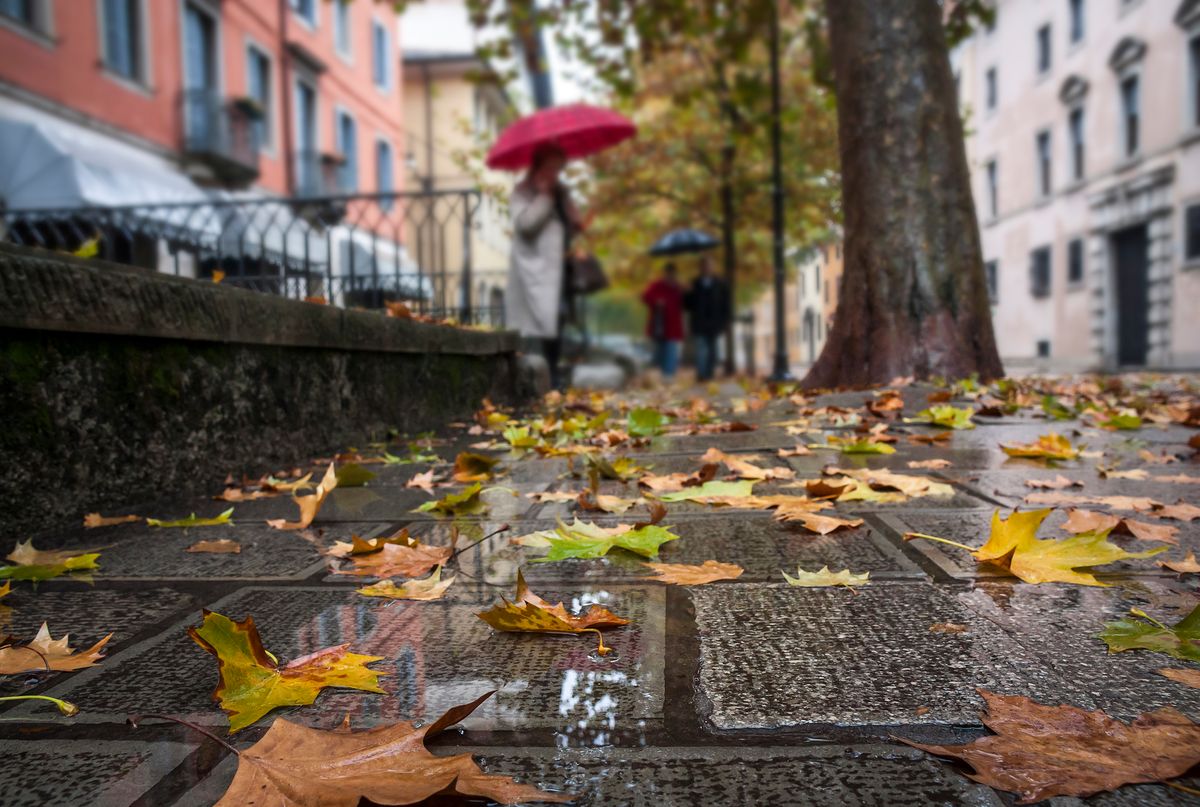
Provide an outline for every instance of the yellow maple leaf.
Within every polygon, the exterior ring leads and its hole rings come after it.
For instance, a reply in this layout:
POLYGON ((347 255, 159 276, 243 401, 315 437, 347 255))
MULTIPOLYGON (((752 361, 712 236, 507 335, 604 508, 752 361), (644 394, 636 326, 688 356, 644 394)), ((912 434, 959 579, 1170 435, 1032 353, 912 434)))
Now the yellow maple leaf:
POLYGON ((229 714, 231 734, 249 726, 276 707, 311 704, 324 687, 342 687, 378 693, 384 692, 378 685, 378 676, 387 674, 368 669, 365 665, 384 658, 350 653, 346 644, 323 649, 282 666, 266 652, 251 616, 238 623, 221 614, 205 610, 203 624, 198 628, 189 626, 188 633, 199 646, 218 659, 219 681, 212 697, 229 714))
POLYGON ((441 577, 442 566, 438 566, 428 578, 405 581, 398 587, 393 580, 383 580, 372 585, 357 589, 357 593, 366 596, 375 597, 426 601, 440 599, 456 578, 452 576, 443 581, 441 577))
POLYGON ((331 462, 314 494, 294 497, 294 501, 300 509, 299 521, 290 522, 285 519, 272 519, 267 521, 268 525, 277 529, 286 530, 295 530, 304 529, 311 525, 328 495, 338 486, 335 465, 331 462))
POLYGON ((49 670, 62 671, 72 671, 93 666, 103 658, 102 649, 114 634, 108 634, 87 650, 75 652, 69 647, 69 635, 64 635, 59 639, 52 639, 47 624, 43 623, 34 639, 25 645, 10 645, 0 648, 0 674, 11 674, 49 670))
POLYGON ((599 640, 597 651, 600 655, 606 655, 611 649, 604 645, 600 630, 627 625, 630 621, 616 615, 599 605, 592 605, 580 615, 569 614, 562 602, 552 605, 529 590, 522 573, 518 572, 516 597, 513 603, 502 597, 502 603, 485 612, 477 613, 478 617, 497 630, 506 632, 595 633, 599 640))
POLYGON ((1062 540, 1038 539, 1035 532, 1052 510, 1044 509, 1035 511, 1015 512, 1007 519, 1001 519, 998 509, 993 515, 989 540, 978 549, 945 539, 918 533, 905 534, 905 539, 922 538, 958 547, 971 553, 977 561, 990 563, 1007 569, 1015 576, 1027 583, 1062 582, 1093 586, 1108 586, 1090 574, 1076 569, 1105 564, 1124 559, 1148 557, 1166 551, 1168 547, 1161 547, 1133 554, 1107 541, 1108 529, 1081 533, 1062 540))
POLYGON ((1039 437, 1035 442, 1022 444, 1000 444, 1001 449, 1010 456, 1015 457, 1067 460, 1075 459, 1080 452, 1072 447, 1068 439, 1056 433, 1050 433, 1039 437))
POLYGON ((826 565, 817 572, 807 572, 802 568, 798 568, 796 577, 792 577, 785 572, 781 572, 784 578, 789 585, 796 587, 828 587, 837 586, 852 587, 866 585, 869 581, 869 572, 858 574, 853 573, 846 569, 839 572, 831 572, 826 565))

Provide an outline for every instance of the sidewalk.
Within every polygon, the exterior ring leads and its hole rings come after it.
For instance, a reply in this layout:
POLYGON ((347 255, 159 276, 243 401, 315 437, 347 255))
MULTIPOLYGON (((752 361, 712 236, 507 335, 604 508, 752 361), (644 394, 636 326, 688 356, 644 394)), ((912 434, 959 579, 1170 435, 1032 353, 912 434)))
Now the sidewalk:
MULTIPOLYGON (((493 688, 502 691, 429 747, 438 755, 473 752, 484 769, 553 791, 577 793, 580 805, 1011 804, 1015 798, 971 781, 953 764, 897 742, 958 743, 982 736, 980 689, 1104 711, 1123 720, 1168 705, 1200 720, 1200 690, 1165 679, 1156 670, 1197 666, 1147 651, 1110 654, 1095 634, 1135 606, 1174 624, 1199 601, 1195 574, 1181 578, 1154 563, 1200 550, 1200 521, 1174 521, 1178 544, 1154 559, 1119 562, 1099 568, 1110 587, 1023 583, 978 565, 965 551, 901 535, 919 531, 979 547, 997 507, 1006 514, 1030 492, 1026 480, 1078 479, 1068 494, 1148 496, 1160 501, 1200 503, 1200 485, 1154 482, 1155 474, 1197 473, 1187 443, 1197 430, 1175 425, 1116 432, 1035 418, 1030 410, 954 433, 946 446, 914 445, 906 437, 937 430, 896 423, 895 454, 857 456, 822 450, 780 460, 776 451, 846 431, 787 432, 804 408, 836 406, 860 412, 871 392, 829 394, 800 407, 784 398, 742 412, 744 392, 728 383, 718 393, 691 390, 714 404, 721 421, 742 421, 755 430, 655 437, 646 448, 620 449, 657 475, 696 472, 710 447, 812 480, 826 467, 885 469, 952 484, 953 493, 893 503, 842 502, 824 514, 863 518, 863 526, 821 535, 775 520, 770 511, 670 503, 665 521, 680 538, 662 546, 661 562, 696 564, 712 559, 744 567, 737 580, 685 588, 648 580, 642 558, 616 549, 605 559, 532 563, 546 551, 509 541, 574 517, 609 525, 644 518, 642 504, 620 517, 575 512, 575 503, 531 500, 529 493, 586 488, 567 458, 502 457, 502 473, 485 496, 491 510, 459 524, 412 511, 435 497, 404 484, 433 465, 366 465, 379 476, 365 486, 334 489, 310 530, 280 532, 264 521, 297 516, 288 496, 243 502, 187 501, 154 517, 215 516, 232 505, 234 525, 169 530, 136 523, 66 533, 38 543, 38 549, 102 548, 95 582, 13 583, 3 630, 27 641, 43 621, 81 648, 114 631, 101 664, 73 673, 3 677, 0 694, 43 693, 71 701, 83 711, 68 719, 43 702, 7 704, 0 722, 0 791, 10 805, 207 805, 228 788, 238 760, 224 748, 178 725, 146 720, 136 731, 124 725, 129 714, 159 713, 185 718, 226 737, 227 718, 212 700, 218 665, 186 635, 206 608, 239 620, 252 614, 267 648, 284 661, 348 641, 352 651, 380 657, 384 694, 326 689, 312 706, 276 710, 232 739, 244 749, 279 717, 330 730, 348 714, 355 729, 403 719, 430 719, 493 688), (336 541, 392 535, 404 525, 425 544, 462 546, 507 524, 510 530, 460 554, 445 572, 459 575, 442 600, 389 602, 356 594, 364 579, 331 574, 322 550, 336 541), (594 637, 495 632, 475 615, 514 593, 518 568, 535 592, 550 602, 601 603, 633 624, 603 634, 617 658, 596 658, 594 637), (998 444, 1030 441, 1055 429, 1103 454, 1057 464, 1008 458, 998 444), (797 569, 870 572, 862 588, 792 588, 780 575, 797 569), (1101 479, 1099 463, 1150 469, 1150 479, 1101 479), (239 554, 185 553, 201 539, 237 541, 239 554), (1141 449, 1182 457, 1170 466, 1145 466, 1141 449), (909 461, 948 459, 943 470, 911 469, 909 461)), ((1197 804, 1197 799, 1160 785, 1138 785, 1088 799, 1088 805, 1197 804)), ((449 428, 433 448, 444 462, 489 436, 449 428)), ((926 406, 927 386, 903 389, 906 416, 926 406)), ((605 480, 600 493, 637 498, 637 484, 605 480)), ((754 495, 805 493, 775 481, 757 483, 754 495)), ((1057 510, 1039 534, 1060 537, 1065 511, 1057 510)), ((1124 537, 1118 544, 1137 551, 1164 545, 1124 537)), ((666 405, 643 391, 626 397, 666 405)))

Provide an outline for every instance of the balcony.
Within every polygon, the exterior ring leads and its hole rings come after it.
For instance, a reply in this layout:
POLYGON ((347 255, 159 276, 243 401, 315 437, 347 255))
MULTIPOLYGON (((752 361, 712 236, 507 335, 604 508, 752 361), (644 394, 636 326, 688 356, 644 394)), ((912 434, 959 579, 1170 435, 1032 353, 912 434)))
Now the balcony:
POLYGON ((293 207, 299 215, 315 223, 335 224, 346 214, 344 200, 333 198, 343 194, 342 176, 345 162, 340 155, 333 153, 302 150, 295 153, 293 207))
POLYGON ((259 175, 259 122, 262 114, 247 101, 230 101, 211 89, 184 90, 183 98, 184 142, 183 149, 185 160, 202 181, 207 179, 216 184, 234 187, 244 187, 255 181, 259 175))

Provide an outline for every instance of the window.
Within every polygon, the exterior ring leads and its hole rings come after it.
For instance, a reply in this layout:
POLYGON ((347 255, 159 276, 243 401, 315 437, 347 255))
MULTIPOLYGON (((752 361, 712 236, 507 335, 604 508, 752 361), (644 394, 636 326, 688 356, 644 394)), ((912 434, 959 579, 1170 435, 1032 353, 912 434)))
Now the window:
POLYGON ((37 33, 44 34, 50 33, 50 18, 47 0, 0 0, 0 22, 12 23, 21 27, 37 33))
POLYGON ((995 66, 987 70, 985 74, 985 93, 986 109, 991 110, 996 108, 998 101, 997 72, 995 66))
POLYGON ((1070 241, 1068 245, 1068 267, 1067 280, 1069 284, 1078 284, 1083 282, 1084 278, 1084 262, 1083 239, 1076 238, 1070 241))
POLYGON ((1200 34, 1192 38, 1189 43, 1190 83, 1190 92, 1192 105, 1191 114, 1191 124, 1196 127, 1200 127, 1200 34))
POLYGON ((372 72, 375 85, 382 89, 389 89, 391 80, 390 49, 390 39, 387 29, 377 21, 372 21, 372 72))
POLYGON ((1200 203, 1188 206, 1185 211, 1185 259, 1189 261, 1200 260, 1200 203))
POLYGON ((304 20, 311 26, 316 26, 317 22, 317 4, 318 0, 290 0, 291 7, 297 15, 304 20))
POLYGON ((297 80, 295 85, 296 129, 296 192, 303 195, 314 195, 323 191, 320 157, 318 150, 317 111, 317 97, 315 88, 305 81, 297 80))
POLYGON ((995 160, 990 160, 986 166, 988 202, 989 206, 989 216, 994 219, 998 214, 998 189, 997 164, 995 160))
POLYGON ((1050 195, 1052 191, 1052 166, 1051 137, 1049 131, 1044 131, 1037 134, 1036 139, 1036 144, 1038 168, 1038 184, 1039 194, 1044 197, 1050 195))
POLYGON ((185 127, 187 140, 193 149, 209 150, 220 145, 220 125, 218 121, 220 99, 216 91, 218 79, 217 44, 217 21, 205 10, 193 3, 185 3, 183 26, 185 127))
POLYGON ((1077 43, 1083 40, 1085 33, 1085 0, 1069 0, 1070 28, 1070 43, 1077 43))
MULTIPOLYGON (((376 146, 376 169, 377 189, 379 193, 394 193, 394 163, 392 146, 387 142, 379 139, 376 146)), ((390 198, 382 198, 379 203, 382 210, 390 212, 394 205, 394 200, 390 198)))
POLYGON ((140 81, 144 78, 141 47, 142 35, 141 0, 102 0, 103 61, 106 67, 114 73, 130 80, 140 81))
POLYGON ((1051 345, 1049 340, 1038 340, 1036 343, 1036 352, 1038 358, 1049 358, 1051 354, 1051 345))
POLYGON ((1120 86, 1122 123, 1122 133, 1125 157, 1131 157, 1136 155, 1139 149, 1140 119, 1140 81, 1138 75, 1131 75, 1122 80, 1120 86))
POLYGON ((1051 251, 1049 246, 1034 250, 1031 254, 1030 265, 1031 293, 1034 298, 1044 298, 1049 296, 1051 288, 1051 251))
POLYGON ((986 284, 989 301, 994 305, 998 300, 998 262, 994 260, 985 263, 984 267, 986 284))
POLYGON ((334 0, 334 34, 336 50, 344 57, 348 57, 351 52, 351 43, 350 0, 334 0))
POLYGON ((1071 155, 1071 175, 1074 180, 1083 180, 1085 173, 1085 145, 1084 122, 1084 111, 1082 107, 1076 107, 1070 111, 1068 122, 1069 136, 1071 155))
POLYGON ((273 138, 272 107, 272 67, 270 57, 257 46, 249 45, 247 49, 247 96, 258 104, 261 114, 254 126, 256 142, 259 147, 268 147, 273 138))
POLYGON ((357 191, 358 181, 357 146, 357 129, 355 119, 346 113, 339 110, 336 121, 337 148, 342 160, 339 175, 339 189, 345 192, 357 191))
POLYGON ((1037 70, 1039 74, 1047 73, 1051 68, 1052 57, 1051 48, 1052 43, 1051 38, 1051 26, 1047 24, 1039 28, 1036 35, 1037 39, 1037 70))

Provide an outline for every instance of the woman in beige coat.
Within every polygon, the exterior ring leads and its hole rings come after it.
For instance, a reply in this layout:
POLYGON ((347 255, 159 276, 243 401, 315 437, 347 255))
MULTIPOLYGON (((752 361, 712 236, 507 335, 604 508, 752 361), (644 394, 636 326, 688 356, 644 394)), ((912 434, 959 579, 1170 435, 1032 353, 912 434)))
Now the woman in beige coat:
POLYGON ((566 159, 561 150, 553 146, 543 146, 534 153, 531 166, 525 177, 516 185, 510 201, 513 229, 510 266, 505 302, 506 326, 517 330, 525 337, 540 340, 543 354, 549 366, 552 386, 557 388, 560 383, 558 363, 561 352, 561 331, 564 313, 565 258, 570 238, 580 229, 580 220, 566 190, 558 180, 566 159))

